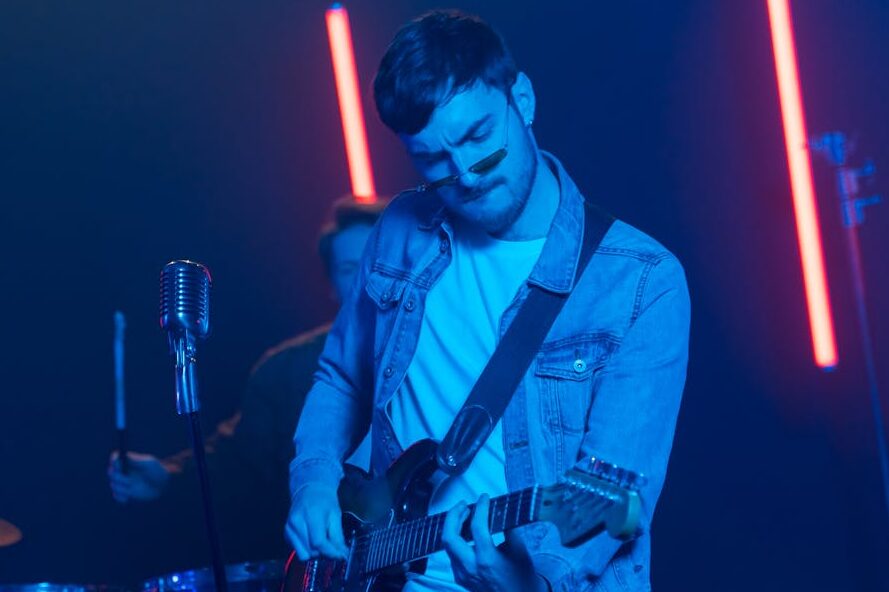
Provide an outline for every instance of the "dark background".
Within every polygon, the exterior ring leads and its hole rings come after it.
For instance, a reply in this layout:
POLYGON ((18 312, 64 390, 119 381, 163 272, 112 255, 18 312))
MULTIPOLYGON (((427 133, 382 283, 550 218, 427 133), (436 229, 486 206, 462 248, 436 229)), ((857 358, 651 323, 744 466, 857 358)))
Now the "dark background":
MULTIPOLYGON (((335 310, 313 245, 331 200, 350 189, 323 18, 325 3, 316 1, 214 2, 6 1, 0 9, 0 247, 4 256, 0 302, 4 340, 0 356, 0 516, 22 527, 25 541, 0 551, 0 581, 66 581, 120 584, 207 562, 199 506, 117 508, 108 492, 104 469, 112 442, 112 311, 127 313, 127 375, 132 448, 165 455, 187 445, 186 427, 175 415, 165 340, 157 326, 157 276, 165 261, 187 257, 207 263, 214 275, 213 336, 200 353, 204 415, 208 427, 235 410, 250 366, 267 346, 330 318, 335 310)), ((582 189, 620 217, 657 237, 685 263, 692 295, 693 319, 689 377, 669 474, 654 525, 653 584, 659 590, 886 590, 887 527, 841 227, 831 171, 818 159, 815 167, 840 352, 838 371, 825 375, 812 363, 765 1, 545 2, 490 0, 452 3, 487 18, 502 32, 538 92, 535 132, 541 145, 559 155, 582 189)), ((879 167, 871 192, 886 191, 889 156, 887 49, 889 4, 881 0, 793 2, 809 132, 844 130, 858 138, 857 162, 871 156, 879 167)), ((360 76, 366 90, 390 37, 400 24, 438 2, 349 2, 360 76)), ((889 386, 885 362, 889 345, 889 281, 885 272, 889 210, 874 208, 861 235, 881 380, 889 386)), ((391 194, 416 182, 397 141, 377 120, 368 91, 365 106, 378 190, 391 194)))

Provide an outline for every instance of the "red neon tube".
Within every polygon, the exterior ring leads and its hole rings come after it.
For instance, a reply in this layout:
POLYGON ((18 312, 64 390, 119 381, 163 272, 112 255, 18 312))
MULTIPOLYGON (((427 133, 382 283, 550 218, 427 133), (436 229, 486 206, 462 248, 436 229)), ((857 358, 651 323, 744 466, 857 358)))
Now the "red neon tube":
POLYGON ((348 14, 345 8, 335 3, 326 13, 326 20, 344 136, 348 160, 353 194, 359 202, 374 203, 376 194, 367 141, 363 111, 360 97, 358 79, 348 14))
POLYGON ((831 369, 837 365, 838 359, 831 307, 823 258, 822 244, 807 141, 807 134, 802 103, 792 23, 788 0, 767 0, 780 101, 796 223, 815 361, 818 366, 825 369, 831 369))

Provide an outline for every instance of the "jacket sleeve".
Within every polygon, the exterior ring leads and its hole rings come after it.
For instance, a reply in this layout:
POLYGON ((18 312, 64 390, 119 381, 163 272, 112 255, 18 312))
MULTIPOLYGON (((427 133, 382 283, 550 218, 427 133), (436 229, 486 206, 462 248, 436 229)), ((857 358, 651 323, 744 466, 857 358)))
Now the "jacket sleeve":
POLYGON ((369 427, 373 387, 373 368, 374 306, 366 294, 364 288, 375 253, 380 224, 378 223, 369 237, 360 268, 351 291, 345 298, 333 324, 320 357, 312 388, 309 392, 294 436, 295 456, 290 465, 290 484, 291 496, 308 483, 326 483, 336 488, 343 474, 342 462, 361 441, 369 427))
MULTIPOLYGON (((619 348, 595 379, 593 399, 577 467, 583 469, 593 456, 643 474, 648 480, 639 492, 642 504, 641 533, 646 538, 657 500, 663 486, 685 379, 688 357, 690 302, 684 273, 680 264, 672 255, 666 255, 654 263, 639 282, 640 303, 619 348)), ((543 549, 533 557, 538 572, 547 579, 553 590, 581 590, 602 573, 621 546, 622 542, 602 533, 571 552, 573 561, 566 561, 563 549, 543 549)))

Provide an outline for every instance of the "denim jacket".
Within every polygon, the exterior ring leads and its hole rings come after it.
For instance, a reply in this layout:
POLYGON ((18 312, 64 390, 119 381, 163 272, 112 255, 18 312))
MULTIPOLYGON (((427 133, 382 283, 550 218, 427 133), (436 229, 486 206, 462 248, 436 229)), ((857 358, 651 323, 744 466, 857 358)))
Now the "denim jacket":
MULTIPOLYGON (((584 197, 554 156, 543 153, 560 182, 560 201, 538 261, 500 321, 501 338, 529 291, 529 283, 559 294, 574 290, 512 398, 502 420, 507 482, 510 491, 558 481, 572 465, 584 466, 591 455, 645 475, 648 483, 639 491, 643 508, 640 535, 625 544, 602 533, 576 548, 561 547, 556 527, 543 522, 518 529, 539 574, 546 578, 554 591, 649 590, 650 522, 665 477, 687 366, 690 305, 684 273, 677 259, 656 241, 621 221, 615 221, 580 278, 575 278, 583 227, 584 197)), ((403 380, 417 345, 427 293, 450 262, 452 229, 447 213, 434 193, 407 192, 394 199, 378 222, 368 242, 354 289, 344 302, 328 338, 295 435, 296 455, 291 465, 291 492, 312 481, 337 485, 342 476, 342 461, 372 426, 372 470, 381 474, 401 452, 385 408, 403 380)))

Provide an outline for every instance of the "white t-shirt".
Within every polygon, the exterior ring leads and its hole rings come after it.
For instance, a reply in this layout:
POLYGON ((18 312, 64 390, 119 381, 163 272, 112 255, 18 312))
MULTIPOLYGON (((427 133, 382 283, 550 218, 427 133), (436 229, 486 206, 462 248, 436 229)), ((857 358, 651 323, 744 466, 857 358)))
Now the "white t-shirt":
MULTIPOLYGON (((545 238, 526 241, 499 240, 465 223, 456 223, 455 228, 451 263, 428 294, 417 348, 402 385, 389 404, 388 411, 399 442, 404 449, 423 438, 442 439, 492 354, 498 341, 501 317, 530 273, 540 254, 545 238)), ((448 510, 461 501, 473 504, 483 492, 493 497, 508 493, 505 475, 505 455, 502 443, 502 429, 499 421, 488 439, 464 474, 446 480, 438 487, 431 501, 430 514, 448 510)), ((430 555, 425 575, 410 574, 405 592, 464 591, 454 581, 449 559, 445 551, 430 555)))

